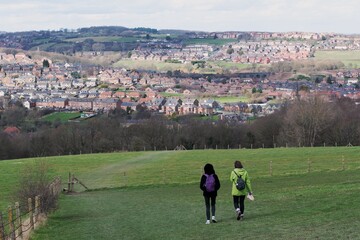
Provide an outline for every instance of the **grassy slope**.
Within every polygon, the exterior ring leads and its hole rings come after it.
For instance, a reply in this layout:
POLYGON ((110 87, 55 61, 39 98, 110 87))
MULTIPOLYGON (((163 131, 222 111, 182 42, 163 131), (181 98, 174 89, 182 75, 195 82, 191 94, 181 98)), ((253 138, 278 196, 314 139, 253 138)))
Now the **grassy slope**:
MULTIPOLYGON (((203 201, 197 185, 202 171, 202 166, 208 162, 213 163, 223 184, 218 201, 218 209, 219 225, 210 226, 214 239, 235 237, 237 233, 234 229, 239 223, 234 220, 231 202, 230 187, 227 179, 235 159, 241 159, 251 175, 257 201, 248 205, 247 223, 243 225, 247 238, 257 239, 278 236, 283 239, 314 239, 317 235, 322 239, 339 238, 339 234, 343 233, 353 239, 359 237, 354 230, 360 225, 353 215, 360 207, 358 202, 359 194, 359 174, 360 164, 358 147, 346 148, 311 148, 240 150, 227 150, 148 152, 101 154, 70 156, 45 158, 52 166, 51 175, 61 175, 65 180, 70 170, 91 189, 116 188, 110 191, 96 191, 83 193, 79 195, 62 197, 60 208, 49 220, 49 225, 38 232, 36 239, 70 239, 74 236, 81 239, 89 239, 89 235, 98 240, 102 235, 109 239, 115 239, 118 234, 124 239, 159 239, 166 236, 172 239, 202 239, 205 232, 203 201), (269 177, 269 161, 272 161, 274 177, 269 177), (308 158, 312 161, 312 173, 308 174, 308 158), (346 171, 342 171, 342 159, 344 155, 346 171), (302 237, 302 231, 306 231, 308 235, 302 237), (73 231, 65 231, 71 227, 73 231)), ((10 201, 10 186, 16 186, 20 169, 34 160, 0 161, 0 209, 4 209, 10 201)))
POLYGON ((357 200, 360 196, 359 181, 353 180, 358 178, 359 170, 336 173, 336 178, 332 172, 312 173, 305 176, 296 175, 255 179, 253 183, 257 200, 253 202, 246 201, 245 221, 241 222, 236 221, 230 194, 230 184, 224 180, 217 200, 217 224, 205 225, 205 217, 203 200, 197 184, 126 188, 109 191, 101 191, 89 192, 79 195, 63 197, 61 201, 61 208, 49 218, 48 227, 40 229, 35 235, 33 239, 205 239, 238 239, 239 235, 243 238, 250 239, 359 239, 360 234, 357 230, 360 226, 360 222, 357 214, 360 210, 360 205, 357 200))
POLYGON ((338 60, 342 62, 347 66, 357 67, 360 66, 360 51, 358 50, 351 50, 345 51, 316 51, 315 55, 315 59, 320 60, 338 60))

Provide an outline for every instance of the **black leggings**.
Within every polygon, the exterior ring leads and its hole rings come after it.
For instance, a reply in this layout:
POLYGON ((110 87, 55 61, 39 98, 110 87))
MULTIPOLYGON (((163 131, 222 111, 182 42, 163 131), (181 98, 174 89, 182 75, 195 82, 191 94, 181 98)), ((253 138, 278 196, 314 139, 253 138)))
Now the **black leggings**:
POLYGON ((238 207, 239 208, 242 215, 244 212, 245 205, 244 207, 244 205, 245 195, 241 195, 243 196, 233 196, 233 200, 235 211, 238 207))
POLYGON ((206 214, 207 220, 210 220, 210 199, 211 201, 211 210, 212 216, 215 216, 215 208, 216 200, 216 196, 204 196, 206 208, 206 214))

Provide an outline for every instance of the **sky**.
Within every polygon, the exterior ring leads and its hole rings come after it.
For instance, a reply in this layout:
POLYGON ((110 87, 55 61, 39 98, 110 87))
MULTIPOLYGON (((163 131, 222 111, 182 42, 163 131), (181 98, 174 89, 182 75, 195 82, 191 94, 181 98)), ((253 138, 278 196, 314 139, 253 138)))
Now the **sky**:
POLYGON ((77 29, 81 27, 102 26, 146 27, 158 29, 176 29, 213 32, 214 31, 250 31, 283 32, 294 31, 313 32, 360 33, 360 27, 355 23, 360 22, 359 10, 360 6, 360 0, 354 0, 341 1, 335 0, 209 0, 56 0, 0 0, 0 31, 14 32, 18 31, 41 30, 77 29))

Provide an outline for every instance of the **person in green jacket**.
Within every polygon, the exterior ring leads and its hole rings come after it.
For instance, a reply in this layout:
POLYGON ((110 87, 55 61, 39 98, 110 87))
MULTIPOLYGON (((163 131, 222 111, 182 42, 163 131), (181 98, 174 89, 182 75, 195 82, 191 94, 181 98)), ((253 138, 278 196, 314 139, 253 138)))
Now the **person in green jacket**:
POLYGON ((248 173, 243 167, 242 163, 239 161, 235 161, 234 165, 235 169, 231 172, 230 176, 230 180, 232 183, 232 190, 233 202, 234 206, 237 216, 237 220, 239 220, 243 219, 245 206, 244 205, 246 194, 252 195, 252 191, 250 179, 248 173), (236 183, 238 176, 241 176, 245 183, 245 189, 241 190, 241 191, 237 189, 236 184, 236 183))

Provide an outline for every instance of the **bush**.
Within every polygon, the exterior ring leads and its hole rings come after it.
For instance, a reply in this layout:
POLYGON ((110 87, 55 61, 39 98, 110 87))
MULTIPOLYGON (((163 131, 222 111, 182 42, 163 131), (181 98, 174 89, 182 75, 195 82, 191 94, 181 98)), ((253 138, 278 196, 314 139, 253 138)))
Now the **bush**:
POLYGON ((48 173, 50 168, 46 162, 42 161, 37 161, 23 169, 21 176, 19 188, 16 194, 16 198, 21 202, 21 206, 27 206, 28 198, 32 198, 34 206, 34 200, 36 196, 40 196, 40 208, 43 213, 48 213, 56 208, 58 199, 58 195, 53 193, 49 187, 52 180, 48 173))

